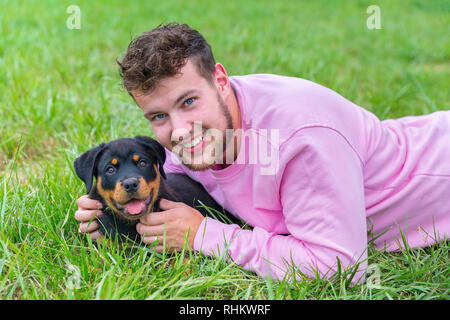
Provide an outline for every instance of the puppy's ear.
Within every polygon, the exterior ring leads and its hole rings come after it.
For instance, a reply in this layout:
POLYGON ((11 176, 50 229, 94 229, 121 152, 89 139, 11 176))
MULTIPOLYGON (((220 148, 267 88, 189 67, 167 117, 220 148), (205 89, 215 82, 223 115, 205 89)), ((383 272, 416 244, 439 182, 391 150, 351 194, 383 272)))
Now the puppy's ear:
POLYGON ((133 138, 140 144, 145 147, 150 149, 155 156, 158 163, 160 175, 165 179, 166 179, 166 175, 163 168, 164 162, 165 164, 166 155, 164 147, 158 142, 155 140, 149 137, 145 136, 137 136, 133 138))
POLYGON ((105 143, 103 143, 98 146, 87 151, 77 158, 74 162, 74 168, 76 173, 81 180, 85 183, 86 190, 87 195, 91 190, 93 182, 93 178, 96 173, 95 170, 96 165, 96 161, 101 153, 104 149, 105 143))

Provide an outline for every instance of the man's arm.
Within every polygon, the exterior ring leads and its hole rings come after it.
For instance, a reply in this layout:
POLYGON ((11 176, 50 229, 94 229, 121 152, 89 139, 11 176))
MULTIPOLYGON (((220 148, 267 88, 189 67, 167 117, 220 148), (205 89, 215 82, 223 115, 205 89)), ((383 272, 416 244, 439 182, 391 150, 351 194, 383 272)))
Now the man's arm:
MULTIPOLYGON (((337 258, 339 258, 342 270, 366 258, 367 237, 362 168, 361 160, 346 139, 333 129, 322 127, 312 127, 301 130, 280 148, 280 169, 278 177, 278 184, 285 223, 291 235, 278 235, 257 227, 252 230, 242 230, 236 225, 226 225, 209 218, 204 219, 199 228, 194 241, 194 249, 199 250, 208 255, 216 254, 227 249, 229 256, 242 267, 265 277, 269 276, 281 280, 292 265, 308 276, 315 277, 315 269, 321 276, 334 274, 337 269, 337 258)), ((360 270, 353 281, 361 276, 360 270)), ((366 268, 364 262, 359 270, 366 268)))

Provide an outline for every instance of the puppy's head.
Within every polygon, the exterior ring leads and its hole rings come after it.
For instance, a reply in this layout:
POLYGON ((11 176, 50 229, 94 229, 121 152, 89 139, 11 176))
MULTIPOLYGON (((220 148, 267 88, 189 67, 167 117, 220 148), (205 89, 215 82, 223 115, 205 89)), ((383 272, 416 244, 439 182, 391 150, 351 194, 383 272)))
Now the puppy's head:
POLYGON ((96 147, 87 151, 75 160, 74 167, 79 178, 85 182, 87 193, 91 192, 94 176, 96 179, 96 191, 114 212, 125 219, 136 220, 151 211, 158 195, 160 181, 161 177, 166 178, 163 168, 165 160, 165 150, 158 142, 148 137, 138 136, 134 138, 122 138, 107 143, 103 143, 96 147))

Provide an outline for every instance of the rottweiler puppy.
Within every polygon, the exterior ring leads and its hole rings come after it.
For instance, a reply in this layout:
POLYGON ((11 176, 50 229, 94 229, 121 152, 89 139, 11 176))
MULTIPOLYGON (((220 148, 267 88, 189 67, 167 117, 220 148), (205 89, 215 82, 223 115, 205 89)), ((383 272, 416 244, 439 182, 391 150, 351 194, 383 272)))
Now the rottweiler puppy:
POLYGON ((160 211, 158 202, 161 198, 184 203, 195 208, 205 216, 213 216, 196 200, 200 201, 206 206, 222 213, 231 222, 238 221, 231 213, 223 209, 207 192, 202 185, 183 174, 165 174, 163 167, 165 160, 165 151, 162 145, 152 138, 144 136, 137 136, 133 138, 122 138, 101 144, 87 151, 77 158, 74 163, 75 172, 81 180, 85 183, 86 191, 90 198, 100 201, 103 205, 102 210, 104 214, 98 219, 101 233, 114 239, 117 237, 120 241, 129 240, 140 243, 142 237, 137 233, 136 225, 141 217, 152 212, 160 211))

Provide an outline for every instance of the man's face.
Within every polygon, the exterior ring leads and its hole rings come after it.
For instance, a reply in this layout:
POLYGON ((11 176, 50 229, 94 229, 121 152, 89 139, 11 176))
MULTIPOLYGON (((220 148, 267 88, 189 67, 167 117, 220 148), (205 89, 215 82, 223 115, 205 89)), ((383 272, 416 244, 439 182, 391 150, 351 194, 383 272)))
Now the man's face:
POLYGON ((223 83, 228 81, 225 73, 226 81, 223 76, 224 70, 222 66, 217 66, 213 84, 210 83, 198 73, 196 66, 189 60, 181 70, 181 74, 161 80, 153 91, 147 94, 143 94, 139 92, 132 92, 134 98, 139 107, 143 110, 145 117, 149 120, 157 140, 165 147, 176 154, 190 170, 204 170, 212 167, 223 160, 223 153, 227 146, 226 129, 233 129, 231 114, 224 100, 230 92, 230 87, 224 89, 223 83))

